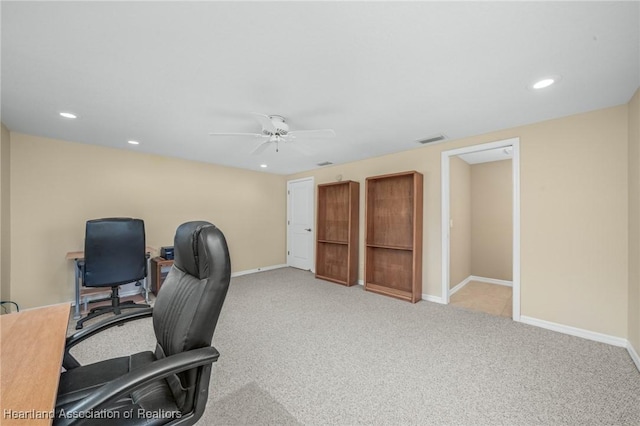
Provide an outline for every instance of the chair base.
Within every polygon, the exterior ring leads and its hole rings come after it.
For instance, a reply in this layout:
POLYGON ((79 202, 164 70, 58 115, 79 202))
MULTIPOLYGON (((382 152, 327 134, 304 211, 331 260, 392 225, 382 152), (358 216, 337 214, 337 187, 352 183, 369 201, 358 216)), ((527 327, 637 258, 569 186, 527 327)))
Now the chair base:
POLYGON ((111 300, 111 306, 102 306, 91 309, 87 315, 87 316, 77 321, 75 329, 78 330, 82 329, 85 322, 103 314, 112 313, 116 315, 120 315, 122 309, 141 308, 146 308, 151 305, 146 304, 136 303, 132 301, 127 301, 121 302, 119 295, 119 287, 112 287, 112 292, 110 297, 96 300, 92 302, 111 300))

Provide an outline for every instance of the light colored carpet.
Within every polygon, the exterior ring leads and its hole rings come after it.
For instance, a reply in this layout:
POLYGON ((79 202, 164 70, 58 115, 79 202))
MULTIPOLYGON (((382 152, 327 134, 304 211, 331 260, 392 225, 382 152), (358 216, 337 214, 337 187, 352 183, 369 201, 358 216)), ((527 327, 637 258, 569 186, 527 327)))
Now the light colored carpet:
MULTIPOLYGON (((233 278, 214 337, 214 345, 222 355, 213 368, 208 404, 200 425, 356 425, 640 425, 640 374, 625 349, 586 340, 514 322, 509 319, 423 301, 413 304, 364 291, 361 286, 345 287, 316 279, 308 272, 286 268, 233 278)), ((149 319, 108 330, 73 350, 82 363, 145 350, 153 350, 155 340, 149 319)))

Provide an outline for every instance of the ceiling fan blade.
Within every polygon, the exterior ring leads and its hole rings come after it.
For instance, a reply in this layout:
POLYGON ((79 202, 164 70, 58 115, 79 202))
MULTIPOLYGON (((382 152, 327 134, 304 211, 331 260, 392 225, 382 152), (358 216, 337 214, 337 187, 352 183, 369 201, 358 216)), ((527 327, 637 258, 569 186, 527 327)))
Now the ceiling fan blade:
POLYGON ((254 133, 209 133, 210 136, 244 136, 257 137, 261 137, 265 135, 254 133))
POLYGON ((277 131, 270 117, 266 115, 257 113, 252 113, 254 114, 261 125, 263 129, 273 134, 277 131))
POLYGON ((271 141, 269 140, 265 140, 267 141, 262 142, 255 147, 250 153, 250 155, 254 155, 261 154, 268 146, 271 141))
POLYGON ((293 138, 300 137, 306 137, 310 138, 319 137, 334 137, 336 136, 335 132, 331 129, 319 129, 317 130, 301 130, 291 131, 286 135, 293 138))

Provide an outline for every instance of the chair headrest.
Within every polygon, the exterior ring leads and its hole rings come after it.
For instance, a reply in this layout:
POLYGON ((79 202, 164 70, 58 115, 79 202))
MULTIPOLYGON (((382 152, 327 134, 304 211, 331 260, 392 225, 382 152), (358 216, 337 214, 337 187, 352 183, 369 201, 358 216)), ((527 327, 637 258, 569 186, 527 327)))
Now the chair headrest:
POLYGON ((205 221, 193 221, 182 224, 178 227, 175 235, 174 244, 174 266, 188 274, 196 277, 200 279, 204 279, 209 277, 213 265, 209 265, 210 252, 220 245, 220 238, 224 243, 224 238, 220 230, 214 225, 205 221))

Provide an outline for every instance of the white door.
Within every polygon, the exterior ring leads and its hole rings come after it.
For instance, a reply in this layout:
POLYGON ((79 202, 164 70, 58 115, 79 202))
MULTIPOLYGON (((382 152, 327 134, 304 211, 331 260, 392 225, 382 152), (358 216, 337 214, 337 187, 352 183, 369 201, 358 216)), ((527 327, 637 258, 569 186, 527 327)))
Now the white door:
POLYGON ((288 266, 306 270, 312 270, 314 262, 314 228, 313 224, 314 218, 314 178, 303 179, 288 181, 287 188, 287 262, 288 266))

